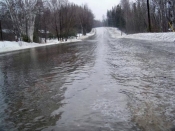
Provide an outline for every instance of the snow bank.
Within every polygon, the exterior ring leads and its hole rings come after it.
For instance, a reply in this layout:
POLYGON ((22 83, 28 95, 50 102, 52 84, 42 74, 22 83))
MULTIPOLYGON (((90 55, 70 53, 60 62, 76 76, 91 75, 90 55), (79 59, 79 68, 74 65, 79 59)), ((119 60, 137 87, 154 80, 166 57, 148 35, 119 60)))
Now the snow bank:
POLYGON ((0 41, 0 53, 11 51, 13 51, 17 50, 30 48, 35 47, 36 47, 40 44, 35 43, 31 43, 21 42, 23 41, 18 42, 4 41, 0 41))
POLYGON ((13 51, 26 49, 38 47, 53 45, 57 44, 70 43, 74 42, 78 42, 90 37, 91 36, 95 35, 95 29, 92 30, 92 31, 85 36, 84 36, 81 34, 79 34, 77 39, 74 37, 72 37, 66 41, 58 41, 57 39, 51 40, 47 40, 47 43, 42 44, 34 43, 30 43, 19 41, 20 42, 11 41, 13 42, 9 41, 0 41, 0 53, 3 53, 13 51))
POLYGON ((88 32, 86 36, 82 36, 84 35, 80 34, 80 37, 81 35, 80 39, 83 40, 88 38, 94 35, 95 35, 96 31, 97 30, 93 29, 92 30, 89 34, 88 32))
POLYGON ((120 30, 116 28, 108 27, 107 29, 110 34, 112 37, 113 38, 122 38, 127 35, 121 31, 120 30))
POLYGON ((125 38, 138 39, 145 40, 158 41, 173 42, 175 41, 175 33, 173 32, 169 32, 165 33, 142 33, 130 35, 125 36, 125 38))
POLYGON ((113 38, 123 38, 138 39, 143 40, 158 41, 173 42, 175 41, 175 32, 158 33, 143 33, 133 34, 127 35, 124 33, 123 32, 121 37, 121 31, 116 28, 108 28, 108 30, 110 34, 113 38))

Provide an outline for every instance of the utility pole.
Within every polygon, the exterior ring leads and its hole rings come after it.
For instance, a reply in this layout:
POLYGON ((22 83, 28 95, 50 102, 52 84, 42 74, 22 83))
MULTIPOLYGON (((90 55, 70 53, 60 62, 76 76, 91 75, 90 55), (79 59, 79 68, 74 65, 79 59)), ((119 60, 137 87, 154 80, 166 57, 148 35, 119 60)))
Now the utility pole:
POLYGON ((147 0, 147 4, 148 14, 148 22, 149 28, 149 32, 151 32, 151 25, 150 12, 149 0, 147 0))

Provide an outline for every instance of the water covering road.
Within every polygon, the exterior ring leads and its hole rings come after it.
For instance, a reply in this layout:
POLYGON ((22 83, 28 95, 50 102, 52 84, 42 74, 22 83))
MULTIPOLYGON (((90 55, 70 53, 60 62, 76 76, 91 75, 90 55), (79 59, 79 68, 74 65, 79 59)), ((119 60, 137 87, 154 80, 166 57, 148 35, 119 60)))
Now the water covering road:
POLYGON ((175 47, 172 43, 154 42, 126 39, 114 39, 110 37, 108 28, 97 28, 96 35, 82 42, 43 47, 3 54, 0 55, 0 131, 60 131, 169 131, 171 127, 175 124, 175 60, 175 47))

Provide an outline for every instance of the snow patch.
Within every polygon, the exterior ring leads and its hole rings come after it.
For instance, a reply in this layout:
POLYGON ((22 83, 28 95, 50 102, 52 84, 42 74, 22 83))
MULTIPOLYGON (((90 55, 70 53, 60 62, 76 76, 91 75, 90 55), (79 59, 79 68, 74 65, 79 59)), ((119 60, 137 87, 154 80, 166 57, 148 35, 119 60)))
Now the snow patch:
POLYGON ((140 33, 127 35, 124 33, 123 32, 121 37, 121 31, 119 29, 115 28, 108 28, 108 30, 112 38, 124 38, 137 39, 142 40, 157 41, 171 42, 175 42, 175 32, 171 32, 157 33, 140 33))
POLYGON ((57 39, 47 40, 47 43, 43 44, 35 43, 29 43, 21 41, 17 42, 13 41, 0 41, 0 53, 3 53, 13 51, 26 49, 38 47, 53 45, 58 44, 68 43, 77 42, 81 41, 94 35, 95 35, 95 29, 92 30, 92 31, 85 36, 84 36, 81 34, 79 34, 77 39, 74 37, 72 37, 66 41, 58 41, 57 39))

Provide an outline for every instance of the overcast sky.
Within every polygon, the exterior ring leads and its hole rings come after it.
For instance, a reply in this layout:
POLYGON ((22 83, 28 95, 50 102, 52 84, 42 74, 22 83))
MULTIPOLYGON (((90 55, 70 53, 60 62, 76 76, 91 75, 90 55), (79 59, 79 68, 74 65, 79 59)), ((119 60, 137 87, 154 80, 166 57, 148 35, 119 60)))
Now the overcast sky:
POLYGON ((105 15, 106 15, 107 10, 112 9, 113 6, 119 4, 120 2, 120 0, 69 0, 69 1, 79 5, 86 4, 88 4, 89 8, 91 9, 95 16, 95 19, 100 20, 102 20, 102 16, 105 15))

